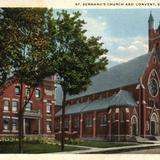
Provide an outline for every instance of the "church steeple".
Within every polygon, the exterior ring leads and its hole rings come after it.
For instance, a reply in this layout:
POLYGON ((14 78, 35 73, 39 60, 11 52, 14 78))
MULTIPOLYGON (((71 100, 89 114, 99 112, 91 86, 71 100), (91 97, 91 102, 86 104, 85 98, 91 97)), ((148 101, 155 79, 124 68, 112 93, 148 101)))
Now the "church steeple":
POLYGON ((150 14, 148 22, 149 30, 154 30, 154 19, 152 15, 152 12, 150 12, 150 14))
POLYGON ((154 40, 153 39, 155 31, 154 28, 154 19, 152 15, 152 12, 150 12, 150 14, 148 22, 148 39, 149 51, 152 51, 154 44, 154 40))

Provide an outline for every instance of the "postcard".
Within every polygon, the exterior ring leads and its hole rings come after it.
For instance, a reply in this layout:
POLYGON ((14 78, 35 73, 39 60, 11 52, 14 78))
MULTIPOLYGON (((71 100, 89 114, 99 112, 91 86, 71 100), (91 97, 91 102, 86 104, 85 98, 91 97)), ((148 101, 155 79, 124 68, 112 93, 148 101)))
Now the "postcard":
MULTIPOLYGON (((30 69, 32 72, 31 79, 24 81, 11 81, 7 79, 5 91, 0 95, 0 103, 1 107, 0 114, 0 158, 8 160, 17 159, 55 159, 61 160, 68 159, 118 159, 158 159, 160 152, 160 40, 160 2, 154 0, 150 1, 138 0, 65 0, 67 1, 57 0, 18 0, 15 1, 7 0, 4 2, 0 2, 2 18, 1 16, 2 25, 1 29, 4 33, 1 39, 9 40, 1 44, 7 47, 10 41, 10 46, 14 51, 21 50, 23 42, 26 46, 24 50, 25 54, 23 61, 29 63, 29 58, 32 53, 38 53, 42 52, 49 57, 56 58, 53 64, 56 69, 54 76, 49 73, 49 59, 44 59, 47 67, 41 66, 43 62, 35 61, 32 64, 39 72, 44 70, 43 75, 47 75, 40 86, 38 80, 33 88, 31 81, 35 82, 33 77, 35 70, 30 69), (36 18, 39 8, 45 8, 51 12, 41 11, 52 20, 52 23, 42 21, 47 25, 53 27, 45 29, 38 26, 39 22, 36 18), (36 8, 32 21, 23 17, 21 21, 17 20, 13 21, 15 15, 26 10, 26 17, 31 15, 34 8, 36 8), (28 26, 26 27, 20 25, 22 21, 27 22, 33 22, 32 27, 28 26), (18 107, 24 103, 24 110, 22 116, 18 107), (20 28, 15 31, 14 28, 14 23, 20 28), (32 38, 27 35, 30 31, 32 38), (49 43, 51 38, 54 44, 49 43), (23 10, 15 10, 20 7, 23 10), (21 33, 23 39, 18 35, 21 33), (15 45, 18 50, 14 50, 15 45), (14 39, 17 35, 18 39, 14 39), (18 38, 21 40, 19 44, 18 38), (34 17, 36 24, 33 21, 34 17), (49 38, 46 38, 47 33, 49 38), (17 154, 20 152, 24 154, 17 154)), ((6 60, 8 66, 12 57, 6 60)), ((13 53, 7 48, 10 54, 17 55, 13 53)), ((14 63, 15 68, 19 66, 14 63)), ((13 61, 18 62, 16 58, 13 61)), ((22 80, 26 79, 22 76, 22 80)), ((32 60, 38 59, 37 57, 32 60)))

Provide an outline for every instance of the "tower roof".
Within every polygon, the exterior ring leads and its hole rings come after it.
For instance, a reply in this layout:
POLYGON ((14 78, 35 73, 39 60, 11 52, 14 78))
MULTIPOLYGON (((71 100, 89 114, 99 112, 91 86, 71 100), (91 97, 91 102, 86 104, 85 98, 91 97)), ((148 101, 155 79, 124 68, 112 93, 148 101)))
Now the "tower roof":
POLYGON ((152 15, 152 12, 150 12, 149 20, 147 21, 154 21, 154 19, 152 15))

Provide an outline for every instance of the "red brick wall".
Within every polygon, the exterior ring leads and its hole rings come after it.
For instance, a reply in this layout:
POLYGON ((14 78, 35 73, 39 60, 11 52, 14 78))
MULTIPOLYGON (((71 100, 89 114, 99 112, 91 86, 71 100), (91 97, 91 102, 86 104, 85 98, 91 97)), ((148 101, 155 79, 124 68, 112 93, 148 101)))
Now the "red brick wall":
MULTIPOLYGON (((40 98, 36 98, 35 96, 35 92, 34 90, 33 95, 30 101, 32 102, 32 110, 40 110, 41 114, 42 114, 41 121, 41 132, 42 134, 46 134, 46 121, 47 119, 51 119, 53 124, 54 122, 55 111, 55 107, 54 105, 55 99, 54 95, 46 95, 44 91, 44 88, 46 88, 46 83, 49 90, 54 90, 54 85, 53 81, 45 81, 43 85, 38 87, 39 88, 41 92, 40 93, 40 98), (46 102, 48 102, 52 104, 52 109, 53 107, 52 113, 49 115, 47 115, 46 110, 46 102)), ((12 108, 12 102, 15 98, 18 102, 18 110, 19 108, 19 97, 21 96, 16 96, 15 93, 15 88, 16 84, 19 84, 16 82, 13 84, 12 84, 5 89, 3 94, 0 97, 0 134, 4 134, 3 129, 3 116, 9 116, 11 122, 12 117, 18 117, 18 113, 13 113, 12 108), (3 111, 4 103, 4 98, 9 98, 10 102, 10 110, 9 112, 5 112, 3 111)), ((31 132, 32 130, 32 134, 36 129, 37 131, 38 121, 34 120, 33 120, 32 127, 31 132)), ((23 83, 23 100, 25 95, 25 89, 26 87, 23 83)), ((12 133, 11 130, 10 132, 12 133)), ((23 102, 24 104, 24 101, 23 102)))

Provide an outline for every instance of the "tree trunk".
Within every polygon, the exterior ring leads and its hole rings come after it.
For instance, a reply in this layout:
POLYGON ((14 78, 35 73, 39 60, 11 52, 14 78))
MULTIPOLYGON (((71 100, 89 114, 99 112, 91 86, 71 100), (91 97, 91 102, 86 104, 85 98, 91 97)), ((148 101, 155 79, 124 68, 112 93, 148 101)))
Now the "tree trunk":
POLYGON ((23 84, 21 81, 20 86, 20 99, 19 114, 19 153, 23 153, 23 84))
POLYGON ((66 98, 66 93, 65 89, 61 89, 63 90, 63 94, 62 107, 62 120, 61 133, 61 151, 64 151, 64 143, 65 133, 64 129, 65 115, 65 108, 66 102, 65 104, 66 98))

